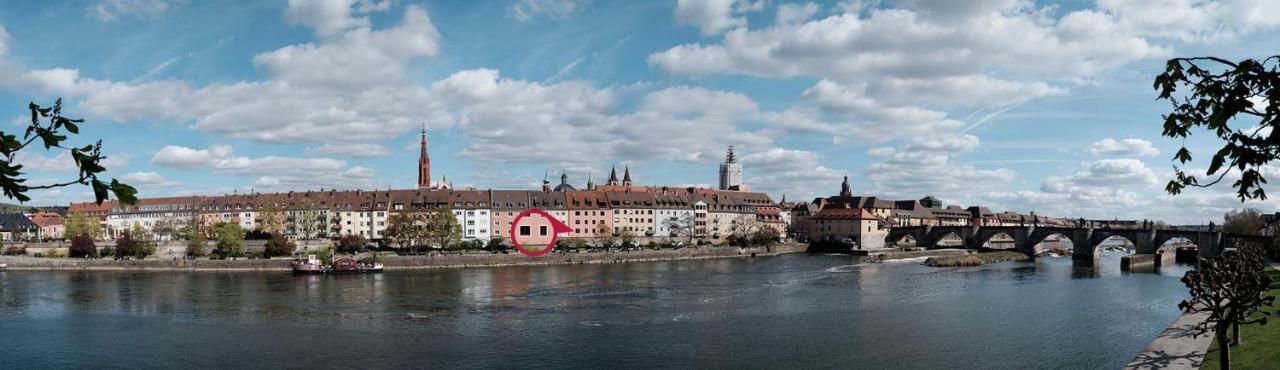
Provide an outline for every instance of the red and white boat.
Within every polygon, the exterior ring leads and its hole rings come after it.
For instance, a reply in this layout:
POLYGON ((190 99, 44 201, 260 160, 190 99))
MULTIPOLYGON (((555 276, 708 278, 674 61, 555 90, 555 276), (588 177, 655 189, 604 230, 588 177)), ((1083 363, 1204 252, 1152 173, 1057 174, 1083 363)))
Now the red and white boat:
POLYGON ((354 257, 339 257, 334 259, 332 265, 326 265, 313 255, 309 255, 307 260, 296 260, 291 263, 293 272, 306 274, 311 273, 374 273, 383 271, 383 265, 379 263, 365 263, 354 257))

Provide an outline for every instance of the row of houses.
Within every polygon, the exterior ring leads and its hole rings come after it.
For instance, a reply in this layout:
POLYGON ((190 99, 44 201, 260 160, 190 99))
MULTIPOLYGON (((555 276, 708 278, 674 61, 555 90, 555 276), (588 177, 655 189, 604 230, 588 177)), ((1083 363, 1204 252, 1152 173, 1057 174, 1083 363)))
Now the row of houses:
POLYGON ((65 228, 63 222, 63 215, 56 212, 37 210, 23 213, 0 213, 0 241, 37 241, 63 238, 65 228))
POLYGON ((284 219, 284 234, 301 239, 329 238, 344 235, 356 235, 373 240, 382 240, 391 215, 404 212, 428 212, 444 208, 450 210, 462 227, 462 240, 488 240, 496 237, 509 238, 509 229, 516 216, 524 210, 534 208, 546 211, 571 228, 569 237, 596 238, 605 236, 668 237, 692 233, 697 238, 719 240, 739 232, 767 227, 783 233, 788 226, 779 205, 763 193, 690 188, 608 185, 586 190, 559 187, 555 190, 462 190, 446 189, 315 191, 151 198, 140 199, 136 204, 128 205, 112 202, 71 204, 68 213, 99 217, 104 227, 104 238, 114 238, 136 226, 147 230, 159 240, 180 238, 182 226, 197 222, 204 225, 234 223, 247 230, 261 229, 267 214, 281 214, 284 219))

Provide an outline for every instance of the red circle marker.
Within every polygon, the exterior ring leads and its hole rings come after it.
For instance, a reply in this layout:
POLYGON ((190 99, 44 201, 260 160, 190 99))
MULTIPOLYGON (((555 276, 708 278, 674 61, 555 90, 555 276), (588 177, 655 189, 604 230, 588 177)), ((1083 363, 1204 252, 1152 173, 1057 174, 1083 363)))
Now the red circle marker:
POLYGON ((522 254, 532 257, 541 256, 551 251, 554 247, 558 234, 570 232, 572 229, 547 212, 540 209, 527 209, 514 218, 510 230, 511 239, 514 247, 522 254), (522 246, 522 237, 528 245, 536 239, 547 238, 547 247, 537 251, 528 250, 522 246), (532 224, 533 218, 527 219, 529 224, 521 225, 522 221, 526 221, 526 216, 537 214, 546 220, 546 224, 532 224), (529 226, 529 235, 522 235, 519 231, 521 226, 529 226))

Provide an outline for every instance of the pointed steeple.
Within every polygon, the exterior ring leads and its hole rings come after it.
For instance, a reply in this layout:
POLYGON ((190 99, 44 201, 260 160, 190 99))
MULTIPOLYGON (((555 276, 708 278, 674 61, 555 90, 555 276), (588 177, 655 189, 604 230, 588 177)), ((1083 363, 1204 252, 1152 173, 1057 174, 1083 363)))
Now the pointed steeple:
POLYGON ((562 169, 562 174, 560 178, 560 184, 563 185, 567 185, 567 179, 568 179, 567 175, 567 171, 563 170, 562 169))
POLYGON ((611 186, 615 186, 618 185, 618 178, 616 172, 616 166, 615 166, 611 168, 611 169, 609 178, 606 184, 611 186))
POLYGON ((631 177, 629 171, 629 165, 624 167, 624 177, 622 181, 624 186, 628 186, 632 185, 632 182, 631 177))
POLYGON ((586 183, 586 190, 594 190, 594 185, 592 181, 592 175, 590 172, 586 183))
POLYGON ((423 123, 421 130, 420 152, 418 178, 418 189, 429 189, 431 186, 430 171, 430 160, 427 147, 427 140, 425 127, 425 123, 423 123))
POLYGON ((551 191, 550 183, 548 179, 549 170, 544 170, 544 177, 542 181, 542 191, 547 192, 551 191))

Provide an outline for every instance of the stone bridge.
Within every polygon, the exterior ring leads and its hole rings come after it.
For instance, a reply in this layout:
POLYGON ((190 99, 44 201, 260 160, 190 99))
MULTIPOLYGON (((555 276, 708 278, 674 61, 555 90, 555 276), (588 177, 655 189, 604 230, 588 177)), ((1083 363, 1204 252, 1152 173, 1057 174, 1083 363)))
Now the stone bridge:
POLYGON ((938 243, 953 234, 962 244, 963 249, 980 249, 995 236, 1003 234, 1014 240, 1014 250, 1034 256, 1036 245, 1055 235, 1070 240, 1073 246, 1073 257, 1090 259, 1095 257, 1099 246, 1107 239, 1115 237, 1122 238, 1130 242, 1136 250, 1136 254, 1156 254, 1163 245, 1171 239, 1182 238, 1188 240, 1197 247, 1197 254, 1202 257, 1217 256, 1223 249, 1249 243, 1259 243, 1265 248, 1269 248, 1272 242, 1270 237, 1263 236, 1231 234, 1213 231, 1089 228, 1048 226, 913 226, 892 228, 889 232, 885 241, 898 244, 910 236, 917 246, 932 249, 948 248, 938 243))

